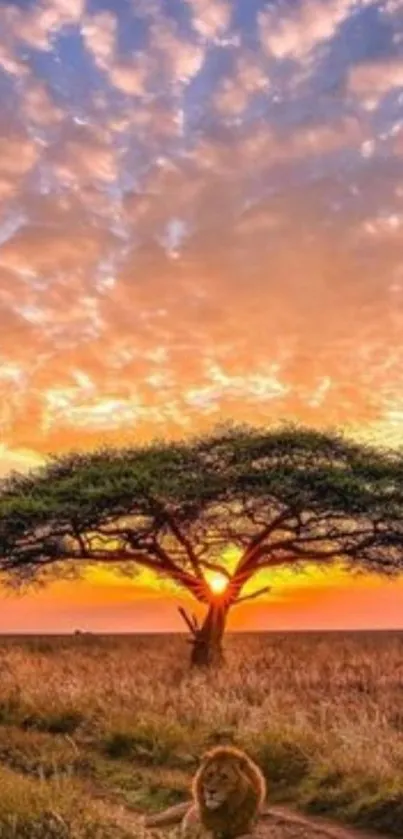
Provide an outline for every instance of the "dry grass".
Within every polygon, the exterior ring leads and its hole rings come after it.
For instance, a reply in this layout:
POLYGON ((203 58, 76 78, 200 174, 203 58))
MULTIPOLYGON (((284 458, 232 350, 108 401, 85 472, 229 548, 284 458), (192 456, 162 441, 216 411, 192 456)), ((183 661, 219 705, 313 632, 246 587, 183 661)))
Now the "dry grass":
POLYGON ((37 779, 17 774, 5 767, 0 767, 0 836, 4 839, 132 839, 133 833, 100 813, 95 804, 89 801, 75 783, 57 778, 44 782, 37 779))
MULTIPOLYGON (((187 662, 188 649, 183 639, 79 637, 68 639, 5 640, 0 647, 0 759, 21 783, 41 783, 43 791, 55 784, 92 785, 92 790, 123 800, 133 808, 156 809, 183 798, 200 753, 212 742, 234 742, 245 747, 257 758, 267 776, 272 800, 298 801, 301 806, 401 836, 403 827, 403 634, 365 635, 295 635, 230 637, 227 642, 227 664, 221 671, 209 674, 189 672, 187 662)), ((103 833, 74 833, 74 824, 65 834, 42 829, 42 837, 99 837, 103 833)), ((4 831, 5 804, 0 812, 0 838, 14 835, 4 831)), ((29 830, 15 835, 35 837, 29 830)))

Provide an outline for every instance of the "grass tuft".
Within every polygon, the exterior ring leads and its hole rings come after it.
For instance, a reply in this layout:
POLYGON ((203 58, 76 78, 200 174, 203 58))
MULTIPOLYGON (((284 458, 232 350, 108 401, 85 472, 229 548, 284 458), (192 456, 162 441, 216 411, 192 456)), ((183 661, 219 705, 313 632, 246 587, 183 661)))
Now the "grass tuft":
POLYGON ((90 805, 74 786, 68 783, 52 782, 45 783, 22 777, 13 772, 2 767, 0 771, 0 835, 3 839, 129 839, 132 834, 112 822, 106 823, 98 814, 96 808, 90 805))

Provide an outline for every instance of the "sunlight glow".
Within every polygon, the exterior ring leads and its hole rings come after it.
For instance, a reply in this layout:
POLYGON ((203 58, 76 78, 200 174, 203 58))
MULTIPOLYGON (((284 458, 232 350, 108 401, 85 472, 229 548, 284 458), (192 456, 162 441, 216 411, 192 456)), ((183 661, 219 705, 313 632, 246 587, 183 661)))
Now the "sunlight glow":
POLYGON ((217 595, 224 593, 228 586, 228 578, 223 574, 218 572, 214 572, 208 577, 207 581, 210 588, 213 593, 217 595))

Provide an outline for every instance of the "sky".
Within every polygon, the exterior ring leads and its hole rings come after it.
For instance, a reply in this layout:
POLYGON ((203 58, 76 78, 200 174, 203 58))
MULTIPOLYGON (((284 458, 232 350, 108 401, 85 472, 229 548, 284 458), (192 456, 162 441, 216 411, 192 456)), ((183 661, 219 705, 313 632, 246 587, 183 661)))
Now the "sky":
MULTIPOLYGON (((182 437, 228 418, 268 424, 289 418, 320 427, 337 426, 363 438, 390 445, 400 443, 403 401, 403 0, 2 0, 0 18, 0 475, 37 466, 48 453, 163 437, 182 437)), ((5 600, 0 629, 71 630, 79 622, 91 629, 178 627, 174 598, 99 574, 79 586, 64 582, 22 600, 5 600)), ((401 584, 340 580, 336 573, 324 585, 314 573, 309 587, 290 579, 264 602, 240 609, 234 627, 319 626, 347 621, 352 625, 403 625, 401 584)))

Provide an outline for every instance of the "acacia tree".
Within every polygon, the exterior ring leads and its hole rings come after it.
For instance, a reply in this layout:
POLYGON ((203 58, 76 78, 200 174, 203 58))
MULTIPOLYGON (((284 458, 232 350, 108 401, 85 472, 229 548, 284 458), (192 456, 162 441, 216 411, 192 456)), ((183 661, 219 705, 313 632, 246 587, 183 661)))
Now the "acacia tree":
POLYGON ((352 570, 391 574, 400 572, 403 565, 401 550, 403 541, 400 455, 361 446, 339 436, 289 426, 270 431, 232 426, 185 442, 168 442, 115 450, 105 449, 92 453, 52 457, 44 467, 27 475, 14 474, 4 481, 0 493, 0 570, 5 581, 17 586, 40 578, 50 567, 58 574, 97 563, 113 565, 130 574, 143 567, 169 579, 206 608, 202 623, 184 609, 180 610, 191 634, 192 664, 207 665, 221 660, 222 642, 229 609, 266 591, 267 587, 245 594, 245 587, 260 571, 286 565, 297 567, 313 561, 327 566, 340 560, 352 570), (236 565, 230 569, 223 556, 229 546, 239 549, 236 565))

